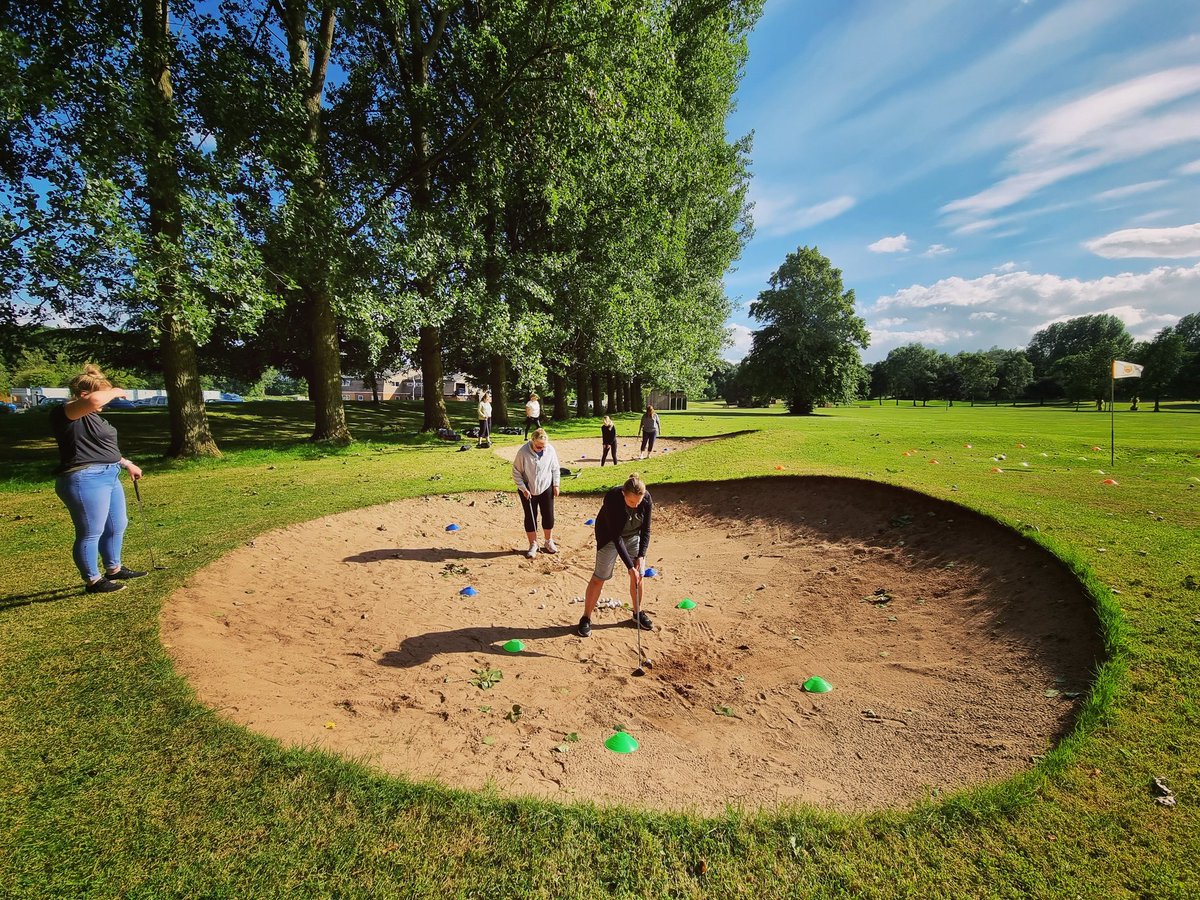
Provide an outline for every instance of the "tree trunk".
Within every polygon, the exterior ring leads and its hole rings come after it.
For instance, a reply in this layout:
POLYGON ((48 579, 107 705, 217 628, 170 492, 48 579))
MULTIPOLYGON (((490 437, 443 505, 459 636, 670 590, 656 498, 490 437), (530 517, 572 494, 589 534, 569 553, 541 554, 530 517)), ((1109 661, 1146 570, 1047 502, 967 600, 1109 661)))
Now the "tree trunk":
POLYGON ((636 376, 632 379, 630 405, 631 411, 643 411, 644 409, 642 382, 640 376, 636 376))
POLYGON ((575 380, 576 384, 576 418, 584 418, 588 416, 587 381, 586 374, 582 369, 576 372, 575 380))
POLYGON ((599 373, 593 372, 590 377, 592 403, 591 407, 592 415, 597 417, 601 415, 603 407, 599 373))
POLYGON ((373 405, 377 407, 380 405, 379 380, 379 374, 374 371, 370 373, 373 405))
POLYGON ((617 380, 611 371, 606 374, 606 397, 605 414, 612 416, 617 410, 615 384, 617 380))
POLYGON ((422 431, 434 431, 440 428, 449 428, 450 424, 443 396, 443 372, 441 355, 440 328, 432 326, 422 326, 420 330, 419 348, 424 387, 424 416, 422 431))
POLYGON ((491 358, 491 379, 490 388, 492 395, 493 424, 499 426, 506 426, 510 424, 507 403, 507 359, 499 354, 493 354, 491 358))
POLYGON ((553 419, 559 421, 568 419, 570 416, 567 398, 567 380, 560 372, 556 372, 551 375, 554 394, 553 419))
POLYGON ((149 85, 146 160, 146 174, 149 215, 148 225, 151 269, 156 273, 156 286, 161 319, 164 377, 168 398, 170 437, 168 452, 171 457, 220 456, 209 427, 199 379, 194 338, 178 317, 175 253, 183 233, 179 174, 176 161, 177 133, 169 60, 168 38, 170 26, 167 0, 142 0, 142 26, 144 50, 144 75, 149 85))
POLYGON ((313 369, 310 390, 314 403, 314 430, 310 439, 314 441, 326 441, 338 444, 347 444, 352 440, 346 421, 341 389, 340 346, 333 307, 324 285, 317 284, 307 291, 307 316, 310 328, 310 349, 313 369))

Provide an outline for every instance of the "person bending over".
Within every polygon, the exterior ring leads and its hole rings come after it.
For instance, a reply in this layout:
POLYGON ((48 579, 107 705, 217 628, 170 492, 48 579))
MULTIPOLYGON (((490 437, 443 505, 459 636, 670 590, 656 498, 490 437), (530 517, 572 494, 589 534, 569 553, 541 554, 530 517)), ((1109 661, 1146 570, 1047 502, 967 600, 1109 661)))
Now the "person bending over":
POLYGON ((122 455, 118 447, 116 429, 98 413, 112 399, 127 397, 127 392, 113 386, 97 366, 89 365, 69 382, 71 400, 50 411, 50 422, 59 450, 60 462, 56 470, 55 492, 70 512, 75 531, 73 558, 89 593, 109 593, 125 588, 123 581, 144 576, 146 572, 132 570, 122 565, 121 556, 124 535, 128 522, 125 496, 120 483, 120 470, 125 469, 135 481, 142 477, 142 470, 122 455), (98 554, 104 565, 103 572, 97 564, 98 554))
POLYGON ((610 452, 614 466, 618 464, 617 453, 617 440, 616 429, 611 417, 606 415, 603 420, 601 428, 602 434, 602 459, 601 466, 603 467, 610 452))
POLYGON ((541 516, 545 539, 544 550, 548 553, 558 553, 552 535, 554 520, 554 498, 559 494, 560 468, 556 451, 550 444, 545 429, 538 428, 533 433, 531 439, 518 450, 512 468, 513 479, 518 489, 524 513, 524 523, 529 545, 525 555, 530 559, 535 558, 538 551, 536 536, 539 511, 541 516))
POLYGON ((652 628, 652 622, 646 612, 640 608, 640 589, 650 538, 653 502, 647 487, 637 474, 632 474, 623 485, 607 491, 595 523, 597 548, 595 569, 585 592, 585 610, 576 630, 580 637, 588 637, 591 633, 591 618, 605 582, 612 578, 618 556, 628 571, 633 614, 631 625, 648 630, 652 628))

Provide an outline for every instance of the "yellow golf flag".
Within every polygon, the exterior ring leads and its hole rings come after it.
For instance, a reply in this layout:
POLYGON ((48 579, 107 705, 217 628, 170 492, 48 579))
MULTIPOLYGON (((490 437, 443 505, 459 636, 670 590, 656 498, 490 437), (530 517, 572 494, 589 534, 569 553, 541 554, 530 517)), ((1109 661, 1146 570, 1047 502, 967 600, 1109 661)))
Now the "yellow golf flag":
POLYGON ((1116 379, 1132 377, 1141 377, 1144 366, 1124 361, 1116 360, 1113 363, 1113 373, 1112 377, 1116 379))

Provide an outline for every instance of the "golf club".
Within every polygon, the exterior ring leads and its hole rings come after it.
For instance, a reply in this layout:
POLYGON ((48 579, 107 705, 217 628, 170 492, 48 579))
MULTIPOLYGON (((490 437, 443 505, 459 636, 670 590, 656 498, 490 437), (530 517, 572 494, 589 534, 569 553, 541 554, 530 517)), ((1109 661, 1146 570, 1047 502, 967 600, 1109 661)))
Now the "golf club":
POLYGON ((640 577, 638 581, 637 606, 634 614, 636 633, 637 631, 637 648, 640 665, 632 672, 633 676, 638 677, 644 676, 647 670, 652 668, 652 661, 643 655, 640 637, 642 628, 640 618, 642 611, 642 580, 640 577))
POLYGON ((143 537, 149 550, 151 559, 151 569, 156 570, 165 569, 166 567, 157 564, 153 546, 149 536, 146 516, 142 499, 140 492, 140 479, 133 479, 133 484, 136 498, 139 509, 139 518, 141 522, 143 537))

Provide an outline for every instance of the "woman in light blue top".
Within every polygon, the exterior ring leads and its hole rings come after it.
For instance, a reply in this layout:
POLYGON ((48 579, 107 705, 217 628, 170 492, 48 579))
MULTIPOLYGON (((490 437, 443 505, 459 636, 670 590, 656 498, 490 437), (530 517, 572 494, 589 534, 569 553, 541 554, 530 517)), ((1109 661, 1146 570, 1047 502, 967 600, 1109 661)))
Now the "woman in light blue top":
POLYGON ((524 512, 524 523, 529 545, 525 555, 530 559, 535 558, 538 551, 536 536, 538 515, 540 510, 545 540, 543 548, 547 553, 558 553, 552 535, 554 520, 554 498, 559 494, 560 474, 559 461, 555 449, 550 445, 546 431, 539 427, 533 433, 530 440, 518 450, 512 469, 513 478, 518 490, 524 512))

